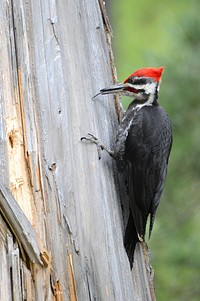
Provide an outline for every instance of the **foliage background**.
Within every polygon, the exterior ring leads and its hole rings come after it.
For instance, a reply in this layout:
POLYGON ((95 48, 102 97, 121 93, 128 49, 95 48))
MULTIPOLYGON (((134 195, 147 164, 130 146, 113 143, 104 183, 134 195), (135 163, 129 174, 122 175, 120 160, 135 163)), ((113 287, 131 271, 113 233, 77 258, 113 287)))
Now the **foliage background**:
MULTIPOLYGON (((188 300, 193 301, 200 300, 200 237, 199 233, 200 225, 200 103, 199 97, 200 93, 200 1, 190 0, 175 1, 171 0, 160 1, 156 0, 152 1, 148 0, 140 1, 128 0, 124 1, 116 0, 109 3, 110 16, 114 34, 113 41, 115 58, 119 81, 121 81, 138 68, 150 66, 166 66, 160 92, 160 103, 166 109, 173 123, 174 139, 166 184, 161 203, 157 213, 152 239, 148 242, 152 255, 152 264, 155 270, 155 287, 158 301, 184 301, 188 300)), ((130 99, 122 98, 125 108, 130 99)))

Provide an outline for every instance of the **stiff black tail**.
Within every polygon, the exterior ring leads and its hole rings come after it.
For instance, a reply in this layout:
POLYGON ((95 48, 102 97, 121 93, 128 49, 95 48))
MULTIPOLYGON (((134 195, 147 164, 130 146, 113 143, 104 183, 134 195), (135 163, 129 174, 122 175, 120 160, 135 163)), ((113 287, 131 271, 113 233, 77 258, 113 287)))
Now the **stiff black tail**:
POLYGON ((133 266, 134 255, 134 252, 136 244, 138 241, 138 237, 137 233, 133 219, 131 212, 130 213, 128 223, 126 228, 124 240, 124 244, 127 254, 127 255, 129 259, 131 270, 133 266))

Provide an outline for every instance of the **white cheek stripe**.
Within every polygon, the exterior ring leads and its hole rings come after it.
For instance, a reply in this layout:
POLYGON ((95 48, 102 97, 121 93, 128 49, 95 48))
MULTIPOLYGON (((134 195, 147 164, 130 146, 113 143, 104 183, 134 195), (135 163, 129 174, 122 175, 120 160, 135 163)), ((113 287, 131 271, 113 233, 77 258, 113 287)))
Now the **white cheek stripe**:
POLYGON ((142 107, 147 106, 152 106, 152 104, 154 100, 154 96, 152 95, 151 95, 148 100, 148 101, 143 104, 137 104, 134 109, 136 110, 140 110, 142 107))
POLYGON ((131 118, 131 119, 127 127, 126 126, 124 133, 126 138, 128 136, 129 130, 132 124, 133 118, 131 118))

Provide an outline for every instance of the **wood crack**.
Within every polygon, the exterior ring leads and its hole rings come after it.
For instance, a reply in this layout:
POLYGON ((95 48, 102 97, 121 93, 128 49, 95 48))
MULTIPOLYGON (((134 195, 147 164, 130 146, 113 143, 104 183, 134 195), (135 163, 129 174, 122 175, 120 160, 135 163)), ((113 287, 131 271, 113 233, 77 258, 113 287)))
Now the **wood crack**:
POLYGON ((53 36, 54 34, 55 39, 57 44, 59 45, 59 41, 58 37, 56 33, 55 26, 56 21, 57 23, 57 17, 56 16, 54 17, 49 18, 50 22, 50 23, 52 26, 53 36))
MULTIPOLYGON (((99 0, 99 4, 101 11, 103 21, 106 35, 109 53, 111 70, 112 72, 113 82, 116 83, 117 83, 117 73, 116 68, 114 62, 114 57, 112 49, 112 45, 111 41, 112 35, 112 28, 110 24, 108 16, 106 11, 104 2, 103 0, 99 0)), ((118 118, 118 122, 120 122, 123 116, 123 109, 118 95, 116 95, 114 96, 115 102, 115 108, 118 118)))

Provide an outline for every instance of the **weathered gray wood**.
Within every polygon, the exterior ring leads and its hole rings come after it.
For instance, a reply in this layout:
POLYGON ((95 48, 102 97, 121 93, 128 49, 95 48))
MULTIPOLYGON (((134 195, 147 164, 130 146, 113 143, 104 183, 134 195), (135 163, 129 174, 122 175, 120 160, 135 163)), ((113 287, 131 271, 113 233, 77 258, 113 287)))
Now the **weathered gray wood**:
POLYGON ((7 237, 8 235, 13 236, 7 228, 7 226, 4 221, 0 214, 0 300, 6 300, 11 301, 12 290, 11 287, 11 279, 10 270, 11 266, 9 261, 8 250, 8 246, 7 237))
POLYGON ((33 281, 32 277, 31 272, 25 265, 25 263, 22 263, 22 259, 20 255, 21 251, 16 240, 13 236, 6 223, 0 214, 0 301, 27 300, 34 300, 34 291, 33 281))
MULTIPOLYGON (((118 117, 114 100, 111 96, 99 97, 94 102, 91 97, 98 92, 99 88, 109 85, 116 80, 109 42, 110 38, 109 28, 102 1, 78 0, 71 1, 37 0, 31 1, 17 0, 8 2, 0 0, 2 9, 0 13, 0 31, 2 35, 0 53, 3 59, 0 63, 0 93, 1 98, 0 109, 1 115, 0 122, 1 144, 0 157, 1 181, 8 186, 19 205, 26 216, 52 257, 46 257, 46 268, 36 264, 32 266, 35 286, 32 295, 37 300, 106 300, 110 301, 139 300, 154 300, 154 296, 149 269, 148 256, 145 247, 138 246, 136 253, 133 272, 130 271, 129 264, 123 245, 124 213, 121 209, 121 203, 127 205, 115 164, 109 156, 104 154, 102 160, 98 159, 95 145, 80 143, 80 137, 90 132, 94 133, 107 145, 112 148, 113 138, 118 122, 118 117)), ((31 260, 39 260, 40 246, 35 246, 31 252, 22 242, 23 247, 31 260)), ((23 226, 19 230, 18 216, 14 215, 13 235, 21 238, 23 226), (16 231, 14 227, 18 227, 20 235, 16 231)), ((4 208, 2 212, 16 212, 16 205, 12 208, 4 208)), ((33 233, 29 224, 25 237, 25 241, 30 238, 28 233, 33 233)), ((33 241, 38 242, 36 237, 29 242, 32 247, 33 241)))
POLYGON ((34 292, 34 285, 31 274, 31 271, 29 270, 28 269, 24 263, 21 263, 21 267, 22 285, 22 300, 36 300, 34 292))
POLYGON ((22 300, 21 281, 20 261, 20 258, 18 246, 16 247, 14 246, 12 240, 10 240, 11 243, 8 244, 9 248, 9 251, 8 249, 11 258, 12 276, 12 280, 13 298, 12 296, 13 301, 20 301, 22 300))

